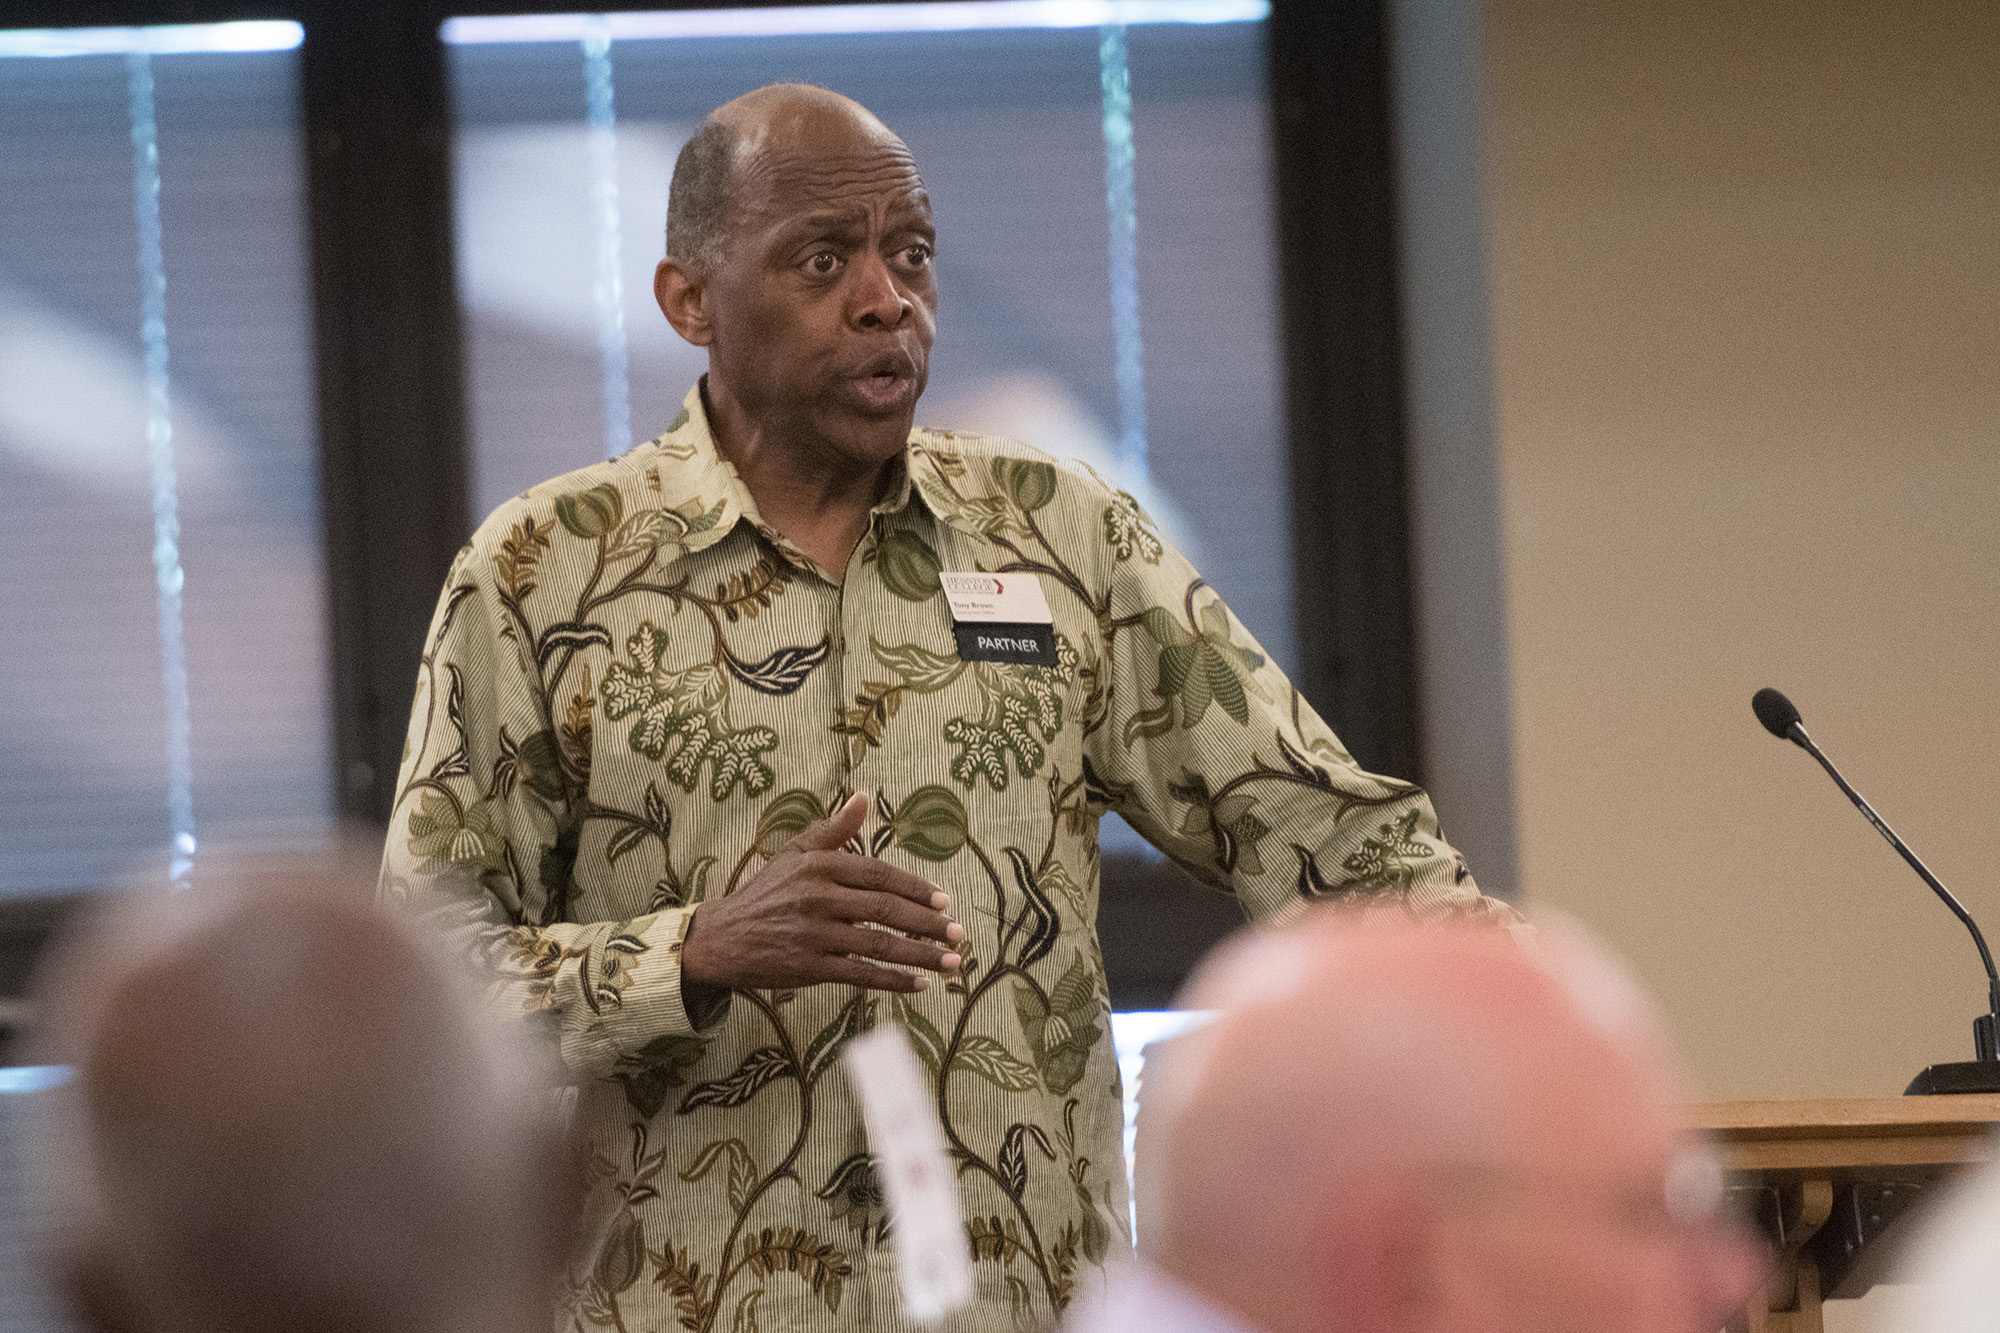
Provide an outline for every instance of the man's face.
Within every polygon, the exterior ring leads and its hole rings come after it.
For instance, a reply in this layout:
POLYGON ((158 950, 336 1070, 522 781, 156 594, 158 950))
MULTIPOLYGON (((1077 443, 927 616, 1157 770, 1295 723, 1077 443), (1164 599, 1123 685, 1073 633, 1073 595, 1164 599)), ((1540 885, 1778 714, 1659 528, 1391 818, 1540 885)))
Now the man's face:
POLYGON ((736 163, 729 242, 707 283, 712 334, 710 373, 760 427, 863 463, 885 462, 904 446, 926 380, 937 306, 931 259, 935 240, 929 201, 911 155, 901 143, 844 114, 810 106, 787 112, 748 137, 736 163))
POLYGON ((1719 1175, 1701 1145, 1681 1128, 1677 1090, 1662 1086, 1635 1063, 1601 1052, 1596 1060, 1563 1059, 1525 1085, 1514 1159, 1472 1179, 1454 1240, 1462 1257, 1454 1282, 1452 1328, 1543 1333, 1715 1333, 1755 1289, 1762 1263, 1746 1236, 1720 1212, 1719 1175))

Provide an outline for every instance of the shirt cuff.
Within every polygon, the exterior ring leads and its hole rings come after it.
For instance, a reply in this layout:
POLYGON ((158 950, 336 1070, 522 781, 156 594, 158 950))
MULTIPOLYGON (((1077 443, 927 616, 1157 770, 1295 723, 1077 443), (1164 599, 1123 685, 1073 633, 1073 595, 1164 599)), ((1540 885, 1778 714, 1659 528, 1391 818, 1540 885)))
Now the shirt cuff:
POLYGON ((581 1024, 564 1024, 563 1055, 566 1062, 579 1070, 603 1073, 628 1062, 662 1038, 680 1037, 704 1040, 714 1037, 731 1009, 728 994, 691 1014, 684 1001, 681 962, 682 946, 693 910, 677 909, 623 922, 620 929, 594 942, 577 965, 588 969, 588 982, 581 987, 584 1010, 581 1024))

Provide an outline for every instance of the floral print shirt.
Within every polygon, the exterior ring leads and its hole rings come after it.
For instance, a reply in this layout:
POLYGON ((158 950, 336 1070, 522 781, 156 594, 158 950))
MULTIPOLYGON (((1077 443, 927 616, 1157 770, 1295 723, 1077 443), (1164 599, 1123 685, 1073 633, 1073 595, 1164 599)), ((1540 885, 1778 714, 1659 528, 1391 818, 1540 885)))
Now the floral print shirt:
POLYGON ((964 1331, 1046 1326, 1129 1246, 1120 1093, 1096 926, 1099 817, 1113 810, 1174 859, 1266 920, 1314 898, 1387 895, 1443 910, 1487 908, 1418 788, 1364 771, 1128 494, 1016 443, 917 428, 846 570, 825 571, 761 522, 751 495, 711 440, 698 384, 668 432, 623 456, 540 485, 495 511, 453 564, 421 664, 384 867, 383 895, 449 920, 491 973, 496 1002, 546 1025, 577 1090, 575 1116, 591 1152, 588 1230, 557 1327, 624 1332, 903 1328, 882 1199, 859 1113, 837 1057, 849 1036, 882 1023, 903 1027, 927 1070, 958 1173, 978 1298, 943 1326, 964 1331), (942 884, 966 930, 963 971, 911 996, 833 986, 735 993, 716 1013, 687 1012, 678 953, 694 905, 742 886, 792 836, 858 790, 872 801, 858 849, 942 884), (960 660, 940 573, 977 571, 1038 579, 1054 620, 1053 666, 960 660))

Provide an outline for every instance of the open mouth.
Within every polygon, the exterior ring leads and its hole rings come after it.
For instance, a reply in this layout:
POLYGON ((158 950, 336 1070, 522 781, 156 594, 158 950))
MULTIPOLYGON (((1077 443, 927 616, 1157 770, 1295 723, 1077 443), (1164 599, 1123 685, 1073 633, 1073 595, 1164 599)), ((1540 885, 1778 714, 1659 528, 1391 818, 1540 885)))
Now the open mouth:
POLYGON ((876 359, 850 380, 859 397, 872 408, 886 410, 902 406, 914 392, 915 378, 905 358, 891 356, 876 359))
POLYGON ((905 397, 911 382, 907 377, 892 372, 880 372, 862 377, 855 381, 862 397, 872 405, 885 408, 898 405, 905 397))

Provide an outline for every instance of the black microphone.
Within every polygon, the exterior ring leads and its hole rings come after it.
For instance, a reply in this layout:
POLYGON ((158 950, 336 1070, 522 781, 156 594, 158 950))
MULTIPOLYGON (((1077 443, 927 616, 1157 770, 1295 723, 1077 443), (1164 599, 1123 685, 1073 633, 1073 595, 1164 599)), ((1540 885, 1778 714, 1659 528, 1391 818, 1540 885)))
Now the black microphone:
POLYGON ((1777 689, 1765 687, 1754 694, 1751 706, 1759 722, 1774 736, 1793 741, 1813 757, 1867 819, 1967 928, 1981 956, 1989 981, 1989 1012, 1974 1020, 1975 1061, 1932 1065, 1921 1072, 1906 1090, 1906 1094, 2000 1092, 2000 1045, 1996 1045, 1996 1032, 2000 1030, 2000 975, 1983 935, 1967 910, 1852 786, 1846 780, 1805 731, 1798 709, 1777 689))

